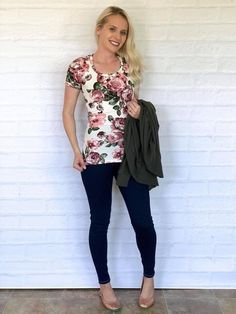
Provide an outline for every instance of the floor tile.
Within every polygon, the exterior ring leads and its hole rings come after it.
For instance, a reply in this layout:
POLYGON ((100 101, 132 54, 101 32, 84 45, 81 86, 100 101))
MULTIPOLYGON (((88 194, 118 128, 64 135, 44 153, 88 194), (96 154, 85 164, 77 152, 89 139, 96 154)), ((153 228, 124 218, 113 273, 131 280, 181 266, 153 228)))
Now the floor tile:
POLYGON ((217 298, 236 298, 236 289, 214 289, 213 292, 217 298))
MULTIPOLYGON (((125 314, 236 314, 236 290, 232 289, 155 289, 155 304, 149 309, 143 309, 138 306, 138 297, 140 293, 140 289, 114 289, 123 306, 121 310, 116 313, 125 314)), ((0 314, 102 314, 115 313, 104 308, 98 295, 99 289, 95 289, 4 289, 0 290, 0 314)))
POLYGON ((6 297, 5 299, 3 298, 1 299, 0 300, 0 314, 2 313, 8 301, 8 300, 6 297))
POLYGON ((63 293, 63 289, 14 289, 12 293, 12 297, 16 297, 18 298, 22 297, 33 298, 58 298, 56 297, 60 298, 61 297, 63 293))
POLYGON ((222 314, 222 313, 216 298, 189 298, 171 297, 167 297, 166 300, 168 312, 168 314, 184 314, 182 313, 191 314, 222 314))
POLYGON ((220 298, 219 297, 218 302, 223 313, 224 314, 235 314, 236 312, 236 298, 220 298))
POLYGON ((64 289, 61 296, 63 298, 74 298, 78 297, 78 298, 87 300, 88 299, 90 300, 92 298, 97 298, 99 289, 64 289))
POLYGON ((214 292, 210 289, 163 289, 163 293, 166 298, 172 297, 189 298, 215 298, 215 296, 214 292))
POLYGON ((13 291, 12 289, 0 289, 0 299, 3 298, 8 298, 12 295, 13 291))
POLYGON ((19 298, 13 297, 15 298, 10 299, 4 309, 3 314, 32 314, 34 313, 41 314, 91 314, 105 313, 102 307, 100 309, 97 303, 93 304, 93 302, 83 301, 77 298, 70 298, 66 299, 54 298, 56 299, 50 298, 19 298), (94 312, 95 307, 97 310, 97 312, 94 312))

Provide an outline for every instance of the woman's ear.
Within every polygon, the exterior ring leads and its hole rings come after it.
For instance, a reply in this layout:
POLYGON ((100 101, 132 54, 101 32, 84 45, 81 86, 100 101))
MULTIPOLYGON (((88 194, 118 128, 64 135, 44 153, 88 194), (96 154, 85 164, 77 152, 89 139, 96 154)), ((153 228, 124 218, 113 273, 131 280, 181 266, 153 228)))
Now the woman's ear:
POLYGON ((101 27, 99 25, 96 29, 96 33, 98 37, 100 35, 100 31, 101 27))

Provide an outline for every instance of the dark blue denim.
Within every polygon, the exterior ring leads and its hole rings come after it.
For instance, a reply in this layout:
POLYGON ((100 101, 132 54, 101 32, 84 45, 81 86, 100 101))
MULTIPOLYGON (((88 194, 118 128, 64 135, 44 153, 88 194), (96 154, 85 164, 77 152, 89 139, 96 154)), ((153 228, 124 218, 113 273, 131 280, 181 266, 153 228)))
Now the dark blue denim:
MULTIPOLYGON (((110 282, 110 277, 108 272, 107 259, 107 233, 110 220, 112 197, 112 191, 113 177, 117 178, 117 175, 120 163, 110 163, 95 165, 86 165, 87 168, 81 172, 82 181, 84 185, 88 200, 90 209, 90 218, 91 222, 89 232, 89 245, 92 257, 98 277, 98 282, 102 284, 110 282)), ((150 278, 154 276, 156 243, 156 234, 151 214, 150 203, 149 189, 147 185, 139 183, 131 177, 127 187, 119 187, 121 193, 124 199, 136 237, 136 241, 141 257, 143 268, 143 275, 150 278)))

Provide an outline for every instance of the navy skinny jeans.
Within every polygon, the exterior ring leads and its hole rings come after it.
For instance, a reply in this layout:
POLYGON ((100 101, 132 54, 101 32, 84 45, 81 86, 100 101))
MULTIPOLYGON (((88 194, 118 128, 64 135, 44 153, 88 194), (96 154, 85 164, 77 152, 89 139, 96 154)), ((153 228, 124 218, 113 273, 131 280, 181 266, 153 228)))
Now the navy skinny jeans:
MULTIPOLYGON (((90 209, 90 216, 89 243, 90 251, 97 274, 99 283, 104 284, 110 282, 110 278, 107 263, 107 233, 110 220, 112 197, 112 191, 113 177, 117 178, 117 175, 120 163, 107 163, 96 165, 87 165, 85 170, 81 172, 82 181, 84 185, 88 200, 90 209)), ((139 183, 131 177, 127 187, 119 187, 121 193, 125 202, 136 237, 136 241, 141 257, 143 268, 143 275, 150 278, 154 276, 156 241, 156 234, 151 214, 150 204, 149 189, 147 185, 139 183)))

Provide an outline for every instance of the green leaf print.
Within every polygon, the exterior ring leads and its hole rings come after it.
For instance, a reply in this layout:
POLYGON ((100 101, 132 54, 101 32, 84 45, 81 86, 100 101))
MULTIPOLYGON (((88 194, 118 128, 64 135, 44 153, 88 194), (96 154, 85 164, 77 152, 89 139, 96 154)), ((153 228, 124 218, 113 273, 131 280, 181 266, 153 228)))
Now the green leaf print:
POLYGON ((129 80, 128 83, 130 85, 133 87, 134 87, 134 83, 133 82, 129 80))
POLYGON ((111 146, 115 147, 119 144, 117 143, 108 143, 108 144, 104 146, 106 147, 111 147, 111 146))
POLYGON ((110 93, 106 93, 108 94, 105 94, 104 101, 111 101, 109 100, 113 99, 114 95, 110 93))
POLYGON ((99 82, 95 82, 93 86, 94 89, 101 89, 101 84, 99 82))
MULTIPOLYGON (((112 98, 109 102, 110 105, 114 105, 118 102, 119 98, 120 97, 116 97, 112 98)), ((117 106, 113 107, 115 110, 116 108, 115 107, 117 106)), ((119 106, 118 105, 118 107, 119 107, 119 106)))
POLYGON ((104 164, 105 163, 105 159, 101 156, 100 157, 101 164, 102 162, 104 164))
POLYGON ((108 154, 104 153, 100 155, 100 161, 103 163, 105 163, 105 158, 107 155, 108 154))
POLYGON ((117 110, 117 115, 120 116, 121 115, 121 111, 119 110, 117 110))
POLYGON ((96 131, 99 130, 99 127, 95 127, 97 128, 89 128, 88 130, 88 134, 91 134, 92 131, 96 131))
POLYGON ((107 157, 108 154, 106 153, 102 153, 100 156, 104 157, 103 158, 107 157))
POLYGON ((71 84, 73 84, 71 85, 77 88, 80 88, 80 84, 77 83, 74 78, 71 72, 68 71, 66 77, 66 81, 70 83, 71 84))
POLYGON ((108 89, 107 89, 103 86, 101 84, 101 88, 100 88, 103 94, 105 95, 109 93, 108 89))
POLYGON ((108 119, 109 121, 113 121, 114 120, 113 116, 109 115, 108 114, 108 119))

